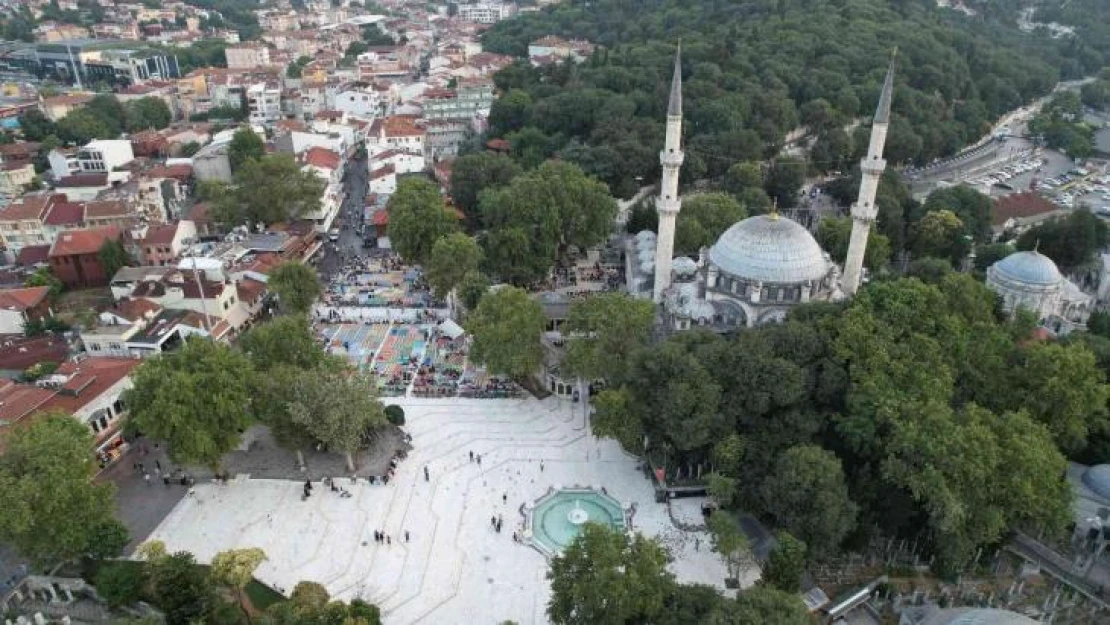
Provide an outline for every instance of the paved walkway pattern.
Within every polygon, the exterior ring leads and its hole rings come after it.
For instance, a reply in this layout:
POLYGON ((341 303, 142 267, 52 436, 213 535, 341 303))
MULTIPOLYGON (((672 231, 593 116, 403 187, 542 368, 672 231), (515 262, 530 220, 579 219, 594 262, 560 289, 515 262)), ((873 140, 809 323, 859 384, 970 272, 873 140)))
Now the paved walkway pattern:
MULTIPOLYGON (((257 570, 257 577, 287 593, 302 579, 322 583, 337 599, 361 596, 382 607, 387 625, 489 623, 510 619, 522 624, 543 624, 549 593, 546 560, 532 548, 512 542, 512 532, 524 521, 519 508, 554 487, 577 485, 603 486, 622 503, 638 505, 633 527, 644 534, 660 537, 676 556, 672 568, 680 580, 721 586, 726 573, 721 559, 709 549, 709 535, 676 530, 662 505, 654 503, 650 486, 637 467, 637 461, 623 453, 615 443, 586 436, 580 405, 554 399, 475 400, 401 399, 414 448, 387 486, 342 478, 337 482, 353 495, 343 498, 316 482, 312 497, 302 502, 303 481, 251 480, 242 475, 226 486, 202 484, 186 497, 150 536, 165 542, 170 550, 188 550, 204 562, 223 549, 260 546, 270 558, 257 570), (390 546, 374 542, 373 531, 382 530, 393 540, 390 546), (491 529, 491 516, 501 516, 505 522, 500 534, 491 529), (480 465, 469 457, 471 451, 482 457, 480 465)), ((679 505, 694 510, 700 502, 686 499, 679 505)), ((754 570, 745 576, 745 585, 754 582, 754 570)))

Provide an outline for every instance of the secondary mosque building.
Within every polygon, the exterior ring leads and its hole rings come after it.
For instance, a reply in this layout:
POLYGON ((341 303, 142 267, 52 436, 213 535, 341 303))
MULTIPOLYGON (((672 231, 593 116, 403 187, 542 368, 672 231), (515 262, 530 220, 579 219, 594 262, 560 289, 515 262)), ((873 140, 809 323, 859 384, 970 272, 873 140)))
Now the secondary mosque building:
POLYGON ((854 294, 859 287, 868 235, 877 212, 875 201, 879 180, 886 164, 882 156, 890 114, 893 85, 893 60, 888 70, 873 124, 868 153, 861 164, 862 178, 858 200, 852 207, 853 228, 843 279, 839 268, 804 226, 776 213, 751 217, 734 224, 695 260, 688 257, 672 258, 675 224, 682 205, 678 190, 679 171, 684 158, 681 146, 682 105, 680 52, 676 57, 666 121, 666 142, 660 156, 663 174, 656 204, 659 220, 658 235, 646 231, 637 234, 628 253, 632 292, 645 296, 649 294, 664 308, 667 325, 675 331, 697 326, 707 326, 722 330, 782 321, 793 306, 814 301, 832 301, 854 294))

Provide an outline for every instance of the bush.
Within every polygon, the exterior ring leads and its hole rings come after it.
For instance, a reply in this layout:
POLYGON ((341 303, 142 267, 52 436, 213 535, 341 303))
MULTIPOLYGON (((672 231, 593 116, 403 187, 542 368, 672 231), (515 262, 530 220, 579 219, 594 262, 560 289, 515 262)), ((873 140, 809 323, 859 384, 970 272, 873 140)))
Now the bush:
POLYGON ((405 423, 404 411, 399 405, 390 405, 385 407, 384 412, 387 419, 390 423, 396 426, 403 426, 405 423))

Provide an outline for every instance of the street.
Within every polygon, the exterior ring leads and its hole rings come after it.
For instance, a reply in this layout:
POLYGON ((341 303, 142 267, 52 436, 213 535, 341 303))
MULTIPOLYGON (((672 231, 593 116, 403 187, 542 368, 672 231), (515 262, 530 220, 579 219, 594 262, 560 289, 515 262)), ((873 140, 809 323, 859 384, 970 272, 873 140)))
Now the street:
POLYGON ((362 245, 362 238, 358 229, 363 220, 363 210, 368 184, 367 159, 352 158, 348 163, 345 184, 345 200, 336 223, 340 225, 340 239, 337 245, 330 242, 326 242, 317 266, 320 275, 326 281, 338 273, 343 264, 342 257, 360 255, 365 251, 362 245))

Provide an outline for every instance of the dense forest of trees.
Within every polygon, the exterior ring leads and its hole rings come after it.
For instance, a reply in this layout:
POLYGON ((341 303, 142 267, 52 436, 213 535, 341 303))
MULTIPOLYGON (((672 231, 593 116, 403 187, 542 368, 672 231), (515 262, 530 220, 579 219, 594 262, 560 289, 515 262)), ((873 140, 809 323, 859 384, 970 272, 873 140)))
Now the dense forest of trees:
POLYGON ((894 47, 899 48, 894 114, 886 152, 891 163, 925 162, 951 153, 982 135, 997 116, 1049 91, 1058 80, 1093 74, 1106 63, 1107 47, 1087 43, 1086 37, 1054 39, 1021 32, 1014 24, 1018 13, 1001 4, 989 4, 975 17, 938 9, 932 0, 800 0, 680 3, 675 0, 649 0, 632 5, 626 0, 574 1, 498 24, 484 35, 484 45, 492 51, 524 56, 528 43, 548 34, 587 39, 602 46, 592 58, 577 66, 568 64, 536 69, 520 62, 496 76, 503 94, 491 115, 491 134, 508 139, 516 158, 528 167, 558 153, 609 184, 616 195, 627 195, 641 177, 654 179, 676 40, 682 39, 687 155, 683 173, 687 181, 720 176, 735 163, 774 157, 788 131, 806 124, 817 138, 815 170, 837 170, 858 157, 866 125, 846 133, 850 121, 869 116, 877 101, 884 69, 894 47))

